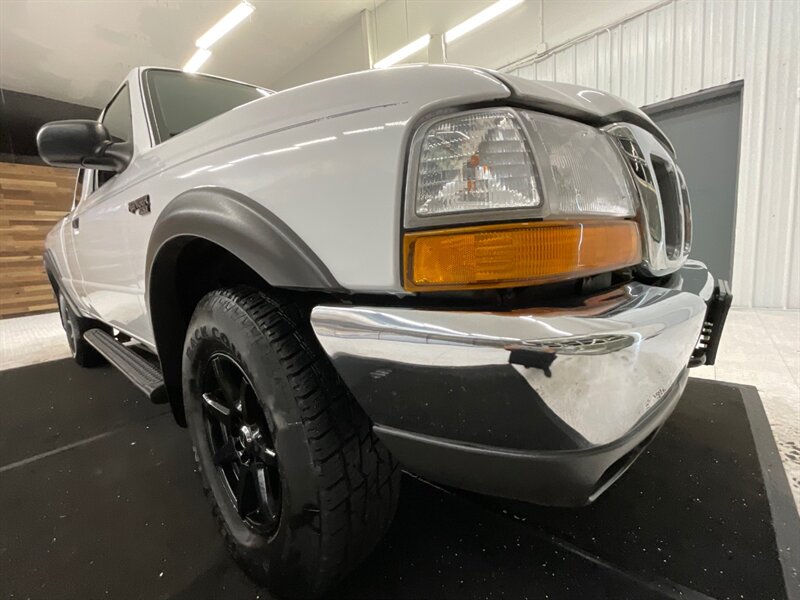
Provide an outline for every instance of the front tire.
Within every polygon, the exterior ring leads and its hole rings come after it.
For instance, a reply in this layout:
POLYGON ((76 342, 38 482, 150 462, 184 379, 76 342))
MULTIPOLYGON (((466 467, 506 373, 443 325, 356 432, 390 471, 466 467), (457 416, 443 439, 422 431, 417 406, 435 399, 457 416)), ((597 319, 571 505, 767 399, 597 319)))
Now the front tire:
POLYGON ((400 470, 388 451, 374 435, 368 418, 352 397, 321 350, 302 310, 295 304, 277 301, 256 289, 242 287, 211 292, 199 302, 192 317, 184 344, 183 381, 187 421, 206 495, 232 554, 250 575, 278 596, 315 597, 325 592, 369 554, 389 526, 397 504, 400 470))

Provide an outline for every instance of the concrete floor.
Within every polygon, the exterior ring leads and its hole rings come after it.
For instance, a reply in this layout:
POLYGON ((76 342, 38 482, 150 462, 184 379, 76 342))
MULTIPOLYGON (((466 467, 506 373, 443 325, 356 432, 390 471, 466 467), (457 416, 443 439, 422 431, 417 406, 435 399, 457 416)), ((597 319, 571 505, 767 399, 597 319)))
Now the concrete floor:
MULTIPOLYGON (((797 505, 800 506, 800 310, 739 309, 735 308, 730 311, 715 366, 693 369, 690 374, 695 377, 752 385, 758 388, 780 452, 797 505)), ((0 370, 68 357, 69 351, 57 312, 0 321, 0 370)))
MULTIPOLYGON (((750 389, 692 378, 680 403, 659 434, 627 472, 594 505, 578 509, 551 508, 449 490, 405 476, 394 523, 369 559, 327 597, 355 600, 391 599, 586 598, 651 600, 750 599, 796 600, 800 584, 796 555, 800 524, 783 472, 763 476, 771 464, 781 468, 759 396, 750 389)), ((216 600, 222 598, 275 599, 246 576, 230 558, 201 489, 187 432, 176 427, 168 407, 152 404, 114 368, 82 369, 69 358, 0 373, 0 384, 13 391, 14 412, 0 421, 0 598, 216 600)))

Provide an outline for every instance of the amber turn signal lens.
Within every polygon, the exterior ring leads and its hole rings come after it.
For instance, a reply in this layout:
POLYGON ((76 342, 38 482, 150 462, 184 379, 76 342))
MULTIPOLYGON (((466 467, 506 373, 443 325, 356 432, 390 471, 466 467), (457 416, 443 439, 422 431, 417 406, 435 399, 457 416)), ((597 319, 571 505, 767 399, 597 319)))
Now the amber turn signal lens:
POLYGON ((404 238, 404 288, 410 291, 428 291, 511 287, 551 282, 597 274, 637 264, 641 261, 641 247, 638 225, 631 220, 598 220, 589 222, 551 221, 457 228, 406 234, 404 238))

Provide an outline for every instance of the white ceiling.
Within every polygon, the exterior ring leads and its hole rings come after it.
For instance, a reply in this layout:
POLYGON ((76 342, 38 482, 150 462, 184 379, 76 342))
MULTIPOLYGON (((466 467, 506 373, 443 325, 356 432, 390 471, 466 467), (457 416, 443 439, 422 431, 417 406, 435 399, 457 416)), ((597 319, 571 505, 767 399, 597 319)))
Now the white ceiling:
MULTIPOLYGON (((140 65, 181 67, 193 53, 195 40, 236 4, 236 0, 0 0, 0 87, 96 107, 103 106, 129 70, 140 65)), ((361 10, 380 4, 380 0, 251 0, 256 7, 253 14, 212 48, 213 54, 201 71, 267 86, 291 70, 359 19, 361 10)))

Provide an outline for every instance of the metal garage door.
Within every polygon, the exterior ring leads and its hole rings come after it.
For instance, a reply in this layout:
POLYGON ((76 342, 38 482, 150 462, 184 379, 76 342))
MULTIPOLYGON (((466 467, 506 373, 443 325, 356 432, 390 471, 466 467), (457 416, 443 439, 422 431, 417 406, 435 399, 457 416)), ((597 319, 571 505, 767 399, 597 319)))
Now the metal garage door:
POLYGON ((690 256, 705 262, 716 276, 731 279, 732 271, 741 110, 741 85, 692 96, 644 109, 664 131, 676 148, 678 162, 686 179, 692 202, 694 221, 693 249, 690 256))

